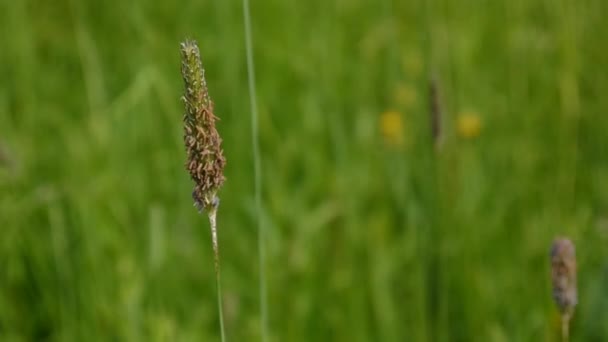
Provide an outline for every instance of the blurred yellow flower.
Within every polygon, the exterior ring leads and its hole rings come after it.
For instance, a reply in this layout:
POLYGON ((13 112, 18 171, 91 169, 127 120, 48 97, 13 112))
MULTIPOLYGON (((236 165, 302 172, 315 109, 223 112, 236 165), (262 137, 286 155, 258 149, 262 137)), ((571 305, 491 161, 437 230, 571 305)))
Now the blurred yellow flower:
POLYGON ((390 110, 381 114, 380 121, 380 130, 386 144, 392 146, 399 147, 404 144, 404 125, 401 113, 396 111, 390 110))
POLYGON ((416 103, 418 96, 416 89, 409 84, 405 83, 401 83, 396 86, 393 96, 396 103, 406 108, 410 108, 416 103))
POLYGON ((458 134, 461 138, 468 139, 473 139, 477 137, 481 132, 482 127, 482 123, 477 113, 471 110, 467 110, 459 114, 457 121, 457 130, 458 134))

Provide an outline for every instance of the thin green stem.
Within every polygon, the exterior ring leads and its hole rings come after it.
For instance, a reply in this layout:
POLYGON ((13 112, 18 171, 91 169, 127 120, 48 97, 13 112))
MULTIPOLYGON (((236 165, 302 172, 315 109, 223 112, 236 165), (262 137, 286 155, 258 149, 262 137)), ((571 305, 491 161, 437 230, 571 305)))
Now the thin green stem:
POLYGON ((213 249, 214 251, 214 259, 216 279, 217 298, 218 304, 218 310, 220 325, 221 337, 221 341, 226 342, 224 325, 223 318, 223 311, 221 287, 220 265, 219 260, 219 248, 217 236, 217 222, 216 218, 217 214, 217 206, 214 206, 208 211, 208 215, 211 228, 213 249))
POLYGON ((262 179, 260 158, 258 121, 257 102, 255 79, 255 72, 253 58, 253 47, 251 29, 251 18, 249 6, 249 0, 243 0, 243 10, 246 48, 248 77, 248 82, 250 97, 252 137, 252 145, 254 161, 254 182, 255 200, 256 216, 258 228, 259 269, 259 288, 261 324, 260 328, 262 341, 268 341, 268 321, 267 304, 265 252, 265 236, 261 218, 261 205, 262 201, 261 194, 262 179))
POLYGON ((569 329, 570 315, 568 314, 562 314, 561 318, 562 342, 569 342, 569 329))

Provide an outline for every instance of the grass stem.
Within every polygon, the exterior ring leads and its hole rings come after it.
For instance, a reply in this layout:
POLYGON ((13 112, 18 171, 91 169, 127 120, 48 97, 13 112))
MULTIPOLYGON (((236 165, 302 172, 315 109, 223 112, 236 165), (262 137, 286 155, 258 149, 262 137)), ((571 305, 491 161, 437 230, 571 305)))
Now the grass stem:
POLYGON ((217 222, 216 218, 217 214, 217 206, 213 206, 208 212, 208 215, 211 229, 212 239, 214 254, 214 262, 216 279, 216 283, 218 306, 218 310, 220 325, 221 337, 221 341, 226 342, 224 325, 223 318, 223 310, 221 288, 220 263, 219 265, 219 248, 217 236, 217 222))
POLYGON ((562 314, 561 317, 561 326, 562 338, 562 342, 569 342, 569 324, 570 318, 569 314, 562 314))
POLYGON ((248 82, 250 97, 252 137, 252 145, 254 161, 254 178, 255 206, 257 219, 258 231, 259 267, 259 290, 261 323, 260 321, 261 341, 268 341, 268 323, 266 282, 265 247, 265 236, 261 219, 261 187, 262 183, 261 172, 261 161, 260 161, 257 102, 253 56, 253 49, 251 29, 251 17, 249 5, 249 0, 243 0, 243 10, 246 50, 247 60, 248 82))

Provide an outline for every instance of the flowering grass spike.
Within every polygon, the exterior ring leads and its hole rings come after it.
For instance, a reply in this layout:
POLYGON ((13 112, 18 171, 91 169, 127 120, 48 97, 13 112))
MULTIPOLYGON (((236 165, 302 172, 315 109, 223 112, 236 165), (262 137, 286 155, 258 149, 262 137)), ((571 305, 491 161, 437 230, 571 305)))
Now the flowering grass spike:
POLYGON ((578 302, 576 271, 577 267, 576 265, 575 246, 568 238, 557 238, 553 243, 550 251, 552 276, 553 294, 554 299, 560 311, 562 318, 562 334, 564 342, 568 340, 569 332, 569 322, 574 312, 575 307, 578 302))
POLYGON ((192 194, 197 208, 209 211, 218 205, 217 192, 221 187, 225 179, 223 172, 226 163, 221 146, 222 141, 215 126, 217 118, 214 114, 214 105, 209 95, 200 56, 199 49, 195 41, 187 40, 181 44, 182 66, 181 70, 185 85, 185 94, 183 98, 185 103, 184 126, 184 140, 187 152, 187 162, 186 167, 195 183, 195 187, 192 194))

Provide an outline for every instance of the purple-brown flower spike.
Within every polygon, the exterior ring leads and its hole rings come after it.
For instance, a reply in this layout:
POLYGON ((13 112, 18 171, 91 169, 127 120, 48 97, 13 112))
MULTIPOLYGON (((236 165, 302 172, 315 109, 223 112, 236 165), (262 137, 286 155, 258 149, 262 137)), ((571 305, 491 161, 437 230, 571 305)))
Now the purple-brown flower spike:
POLYGON ((553 243, 551 250, 552 278, 553 292, 554 299, 559 309, 563 314, 567 313, 569 315, 573 314, 574 309, 578 302, 576 272, 576 265, 575 246, 568 238, 557 238, 553 243))
POLYGON ((200 210, 204 209, 209 212, 217 208, 219 201, 216 195, 225 180, 223 172, 226 163, 221 146, 222 141, 215 126, 215 121, 219 119, 214 115, 214 105, 209 95, 200 56, 199 48, 194 40, 187 40, 180 45, 182 61, 181 71, 185 86, 185 94, 183 98, 185 103, 184 126, 184 138, 187 154, 186 167, 195 184, 192 195, 196 205, 200 210))
POLYGON ((550 255, 551 259, 552 273, 553 297, 561 313, 562 327, 562 337, 563 341, 569 341, 569 322, 574 312, 575 307, 578 302, 576 271, 577 267, 576 263, 575 246, 568 238, 556 238, 552 245, 550 255))

